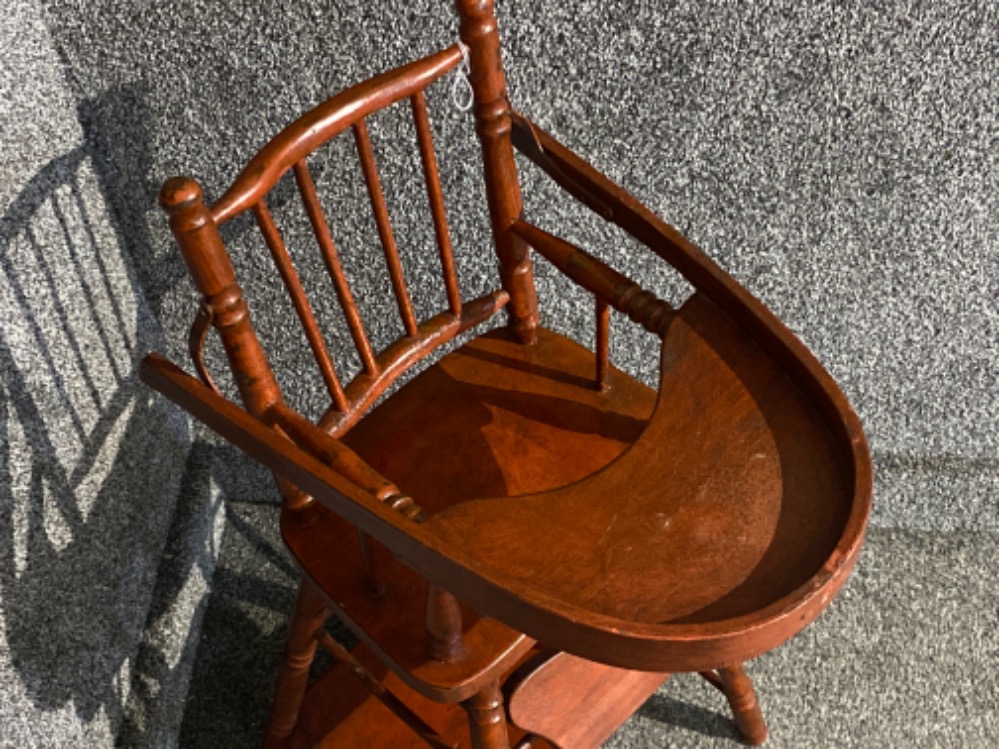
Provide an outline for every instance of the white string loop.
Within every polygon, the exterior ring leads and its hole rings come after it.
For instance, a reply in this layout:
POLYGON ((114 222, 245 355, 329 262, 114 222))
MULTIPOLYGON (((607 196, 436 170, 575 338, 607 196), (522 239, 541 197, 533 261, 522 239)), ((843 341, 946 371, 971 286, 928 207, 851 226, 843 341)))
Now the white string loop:
POLYGON ((474 92, 470 80, 469 47, 459 40, 458 45, 462 55, 462 60, 452 84, 452 96, 453 102, 458 109, 463 112, 469 111, 474 103, 474 92))

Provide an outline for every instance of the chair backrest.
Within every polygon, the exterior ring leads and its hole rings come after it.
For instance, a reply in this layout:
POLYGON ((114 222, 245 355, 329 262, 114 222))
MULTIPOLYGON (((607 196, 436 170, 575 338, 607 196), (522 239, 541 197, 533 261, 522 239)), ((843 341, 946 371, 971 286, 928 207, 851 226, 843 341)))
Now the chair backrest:
POLYGON ((407 369, 437 347, 507 306, 511 324, 523 340, 531 340, 538 319, 532 272, 525 243, 508 229, 520 217, 521 199, 513 161, 510 108, 507 101, 492 3, 461 0, 458 4, 463 42, 358 84, 315 107, 279 133, 254 156, 226 193, 211 206, 205 205, 200 187, 190 178, 175 178, 164 184, 160 199, 203 302, 191 334, 191 353, 201 378, 213 387, 200 354, 209 323, 218 330, 244 404, 254 416, 262 416, 283 398, 260 342, 250 322, 248 309, 218 227, 245 212, 252 213, 293 305, 331 401, 318 425, 334 437, 347 431, 385 389, 407 369), (483 150, 486 191, 499 265, 502 288, 468 302, 461 299, 428 115, 424 90, 466 58, 475 99, 475 118, 483 150), (349 128, 353 135, 401 321, 404 335, 380 352, 374 351, 346 276, 308 165, 309 154, 349 128), (448 308, 422 322, 415 317, 365 121, 368 116, 408 97, 410 102, 441 265, 448 308), (291 170, 321 256, 330 277, 363 367, 349 383, 343 382, 268 202, 268 193, 291 170))

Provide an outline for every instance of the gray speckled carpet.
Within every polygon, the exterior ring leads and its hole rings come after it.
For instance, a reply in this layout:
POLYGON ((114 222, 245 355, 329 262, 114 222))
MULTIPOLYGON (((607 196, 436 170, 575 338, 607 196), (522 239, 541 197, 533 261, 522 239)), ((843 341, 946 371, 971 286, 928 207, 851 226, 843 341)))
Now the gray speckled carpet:
MULTIPOLYGON (((771 733, 769 747, 943 747, 989 749, 999 734, 999 582, 994 572, 999 549, 999 534, 875 529, 871 532, 854 575, 828 611, 796 639, 749 664, 771 733)), ((286 612, 293 605, 297 579, 276 535, 276 507, 235 502, 228 506, 228 523, 215 580, 217 588, 208 607, 181 732, 181 745, 193 749, 253 745, 263 731, 275 669, 280 661, 286 612)), ((605 745, 610 749, 669 747, 732 747, 741 745, 722 697, 697 675, 676 675, 605 745)))
MULTIPOLYGON (((989 0, 623 2, 499 0, 512 102, 676 225, 788 322, 842 385, 865 425, 877 469, 872 538, 853 580, 830 612, 803 636, 755 665, 777 746, 993 746, 996 727, 995 540, 999 525, 999 6, 989 0)), ((186 362, 185 341, 196 300, 155 198, 169 175, 188 172, 216 199, 266 138, 305 109, 360 79, 451 43, 457 28, 447 0, 145 3, 128 0, 7 0, 0 28, 0 747, 245 745, 220 739, 220 725, 251 736, 268 689, 291 580, 271 537, 271 481, 138 384, 135 364, 151 348, 186 362), (219 657, 241 632, 251 641, 223 671, 219 657), (250 695, 225 703, 225 688, 244 686, 250 695)), ((448 80, 430 92, 431 114, 464 293, 471 297, 493 285, 476 145, 467 116, 454 109, 448 80)), ((399 333, 394 322, 374 323, 386 274, 368 259, 377 241, 351 144, 340 141, 312 163, 346 265, 378 345, 399 333)), ((437 274, 437 260, 407 114, 399 109, 369 123, 410 285, 437 274)), ((566 202, 536 172, 524 171, 525 204, 532 218, 590 249, 669 300, 683 299, 685 284, 621 236, 566 202)), ((733 740, 716 700, 696 679, 676 679, 615 740, 622 746, 726 744, 733 740)), ((267 254, 249 222, 236 220, 225 231, 270 355, 284 383, 311 371, 304 342, 284 334, 288 302, 264 282, 267 254)), ((289 184, 271 202, 334 349, 353 350, 330 295, 289 184)), ((540 262, 536 273, 546 325, 592 341, 590 301, 540 262)), ((616 365, 650 380, 657 366, 650 338, 615 320, 611 355, 616 365)), ((308 413, 323 408, 323 390, 312 376, 288 397, 308 413)), ((436 302, 420 297, 418 314, 436 302)), ((209 365, 224 368, 214 348, 209 365)))

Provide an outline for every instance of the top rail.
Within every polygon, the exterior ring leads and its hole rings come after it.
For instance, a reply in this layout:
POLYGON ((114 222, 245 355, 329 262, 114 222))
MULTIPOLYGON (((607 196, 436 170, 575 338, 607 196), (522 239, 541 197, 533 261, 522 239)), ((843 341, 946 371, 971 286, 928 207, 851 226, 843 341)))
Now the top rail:
POLYGON ((374 111, 384 108, 425 88, 455 67, 462 59, 460 48, 454 45, 441 51, 374 77, 352 87, 329 99, 306 113, 279 133, 253 158, 228 190, 211 208, 213 219, 220 224, 247 210, 275 185, 282 175, 319 146, 374 111))

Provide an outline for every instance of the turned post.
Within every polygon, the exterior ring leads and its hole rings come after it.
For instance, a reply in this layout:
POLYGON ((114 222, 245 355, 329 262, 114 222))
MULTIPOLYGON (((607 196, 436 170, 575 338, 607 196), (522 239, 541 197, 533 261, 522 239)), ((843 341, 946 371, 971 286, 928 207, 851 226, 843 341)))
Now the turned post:
POLYGON ((320 596, 310 583, 302 580, 292 616, 282 665, 275 689, 271 712, 263 745, 265 749, 276 749, 283 746, 296 727, 301 705, 308 683, 310 666, 313 660, 318 640, 329 614, 320 596))
MULTIPOLYGON (((160 193, 160 204, 169 216, 170 226, 195 285, 202 296, 202 304, 220 335, 233 376, 246 409, 255 416, 260 417, 282 400, 281 393, 264 351, 251 325, 248 307, 236 279, 234 270, 210 210, 204 203, 202 190, 195 180, 184 177, 174 177, 164 184, 160 193)), ((288 509, 300 509, 312 500, 282 479, 277 482, 288 509)))
POLYGON ((473 749, 509 749, 509 742, 503 697, 498 679, 494 679, 483 687, 480 691, 464 702, 463 706, 468 714, 473 749))
POLYGON ((534 343, 539 319, 532 267, 526 243, 510 231, 510 225, 521 216, 522 201, 513 154, 511 135, 511 115, 502 63, 498 30, 493 0, 456 0, 456 7, 460 20, 460 37, 468 49, 470 81, 474 95, 474 114, 483 154, 486 192, 502 285, 511 297, 507 308, 510 324, 521 342, 534 343))
POLYGON ((450 593, 437 585, 430 583, 426 608, 426 624, 430 640, 429 648, 431 657, 442 662, 453 662, 459 660, 464 654, 462 616, 459 601, 450 593))
POLYGON ((766 740, 768 732, 751 680, 742 664, 722 668, 718 671, 723 691, 729 701, 739 732, 747 742, 753 745, 760 745, 766 740))

